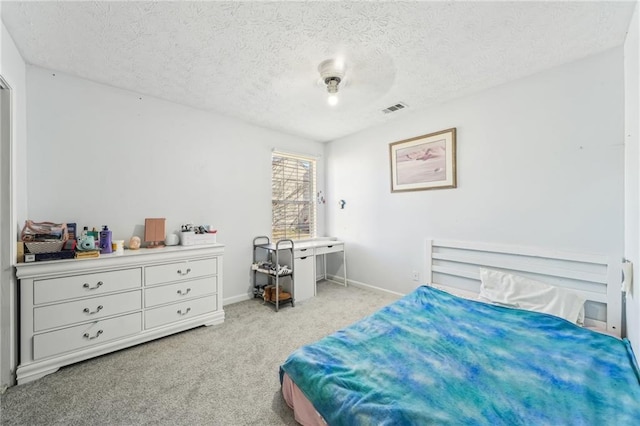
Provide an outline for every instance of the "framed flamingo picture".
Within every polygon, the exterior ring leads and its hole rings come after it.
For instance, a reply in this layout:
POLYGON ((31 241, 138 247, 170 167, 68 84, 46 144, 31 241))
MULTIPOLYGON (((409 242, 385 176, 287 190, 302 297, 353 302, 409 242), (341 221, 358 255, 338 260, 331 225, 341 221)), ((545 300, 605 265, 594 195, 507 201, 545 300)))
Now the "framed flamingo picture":
POLYGON ((391 192, 413 191, 433 189, 456 188, 456 128, 449 129, 396 142, 390 144, 391 182, 391 192))

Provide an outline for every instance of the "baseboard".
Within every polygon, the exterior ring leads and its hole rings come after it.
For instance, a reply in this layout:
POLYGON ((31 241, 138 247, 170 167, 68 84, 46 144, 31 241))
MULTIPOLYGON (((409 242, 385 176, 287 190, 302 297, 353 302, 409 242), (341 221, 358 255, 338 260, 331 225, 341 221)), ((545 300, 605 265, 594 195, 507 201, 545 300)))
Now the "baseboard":
MULTIPOLYGON (((404 296, 405 294, 400 293, 381 288, 357 281, 351 279, 347 279, 348 285, 351 285, 355 287, 364 289, 380 293, 389 294, 396 296, 404 296)), ((340 285, 344 285, 344 277, 340 275, 330 275, 332 276, 327 276, 327 280, 333 283, 340 285)))
MULTIPOLYGON (((389 294, 400 297, 406 294, 399 293, 357 281, 349 279, 347 279, 347 284, 355 287, 364 289, 380 293, 389 294)), ((223 306, 238 303, 244 301, 253 299, 254 297, 252 293, 248 293, 223 299, 223 306)), ((328 275, 326 280, 334 284, 344 286, 344 277, 340 275, 328 275)))
POLYGON ((223 306, 224 306, 241 302, 247 300, 253 299, 254 297, 252 293, 246 293, 248 294, 243 294, 223 299, 223 306))

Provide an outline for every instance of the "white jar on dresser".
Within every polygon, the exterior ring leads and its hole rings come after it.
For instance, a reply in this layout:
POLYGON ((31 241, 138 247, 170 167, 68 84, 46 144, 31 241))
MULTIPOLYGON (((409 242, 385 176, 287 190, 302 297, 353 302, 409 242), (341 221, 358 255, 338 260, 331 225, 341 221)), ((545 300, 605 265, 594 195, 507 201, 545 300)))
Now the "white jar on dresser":
POLYGON ((66 365, 199 326, 219 324, 224 321, 222 280, 224 245, 216 244, 204 246, 182 246, 135 250, 127 250, 124 255, 110 254, 91 259, 21 263, 16 266, 20 287, 20 360, 16 373, 19 385, 51 373, 66 365))

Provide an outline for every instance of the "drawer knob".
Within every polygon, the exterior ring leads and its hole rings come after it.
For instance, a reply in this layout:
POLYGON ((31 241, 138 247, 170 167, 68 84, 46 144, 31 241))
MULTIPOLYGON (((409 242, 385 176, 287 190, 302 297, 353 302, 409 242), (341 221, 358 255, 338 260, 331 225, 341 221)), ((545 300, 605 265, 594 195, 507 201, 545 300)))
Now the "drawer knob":
POLYGON ((85 288, 91 290, 97 289, 104 284, 102 283, 104 282, 100 281, 99 282, 98 281, 94 287, 91 287, 89 283, 85 283, 83 284, 83 288, 85 288))
POLYGON ((187 295, 191 290, 192 289, 188 288, 184 291, 180 289, 178 291, 177 289, 177 294, 181 295, 182 296, 187 295))
POLYGON ((186 275, 191 272, 191 269, 189 268, 188 267, 184 273, 183 273, 181 269, 177 270, 177 273, 181 275, 186 275))
POLYGON ((94 314, 98 313, 99 311, 103 309, 103 305, 99 305, 96 309, 95 311, 90 311, 90 309, 89 308, 85 308, 84 307, 83 312, 91 315, 94 314))
POLYGON ((187 308, 186 311, 183 312, 182 310, 178 310, 177 312, 179 315, 183 315, 183 316, 188 314, 190 312, 191 308, 187 308))
POLYGON ((84 333, 83 337, 89 340, 92 340, 98 338, 103 332, 103 330, 98 330, 96 334, 94 336, 90 336, 90 334, 88 333, 84 333))

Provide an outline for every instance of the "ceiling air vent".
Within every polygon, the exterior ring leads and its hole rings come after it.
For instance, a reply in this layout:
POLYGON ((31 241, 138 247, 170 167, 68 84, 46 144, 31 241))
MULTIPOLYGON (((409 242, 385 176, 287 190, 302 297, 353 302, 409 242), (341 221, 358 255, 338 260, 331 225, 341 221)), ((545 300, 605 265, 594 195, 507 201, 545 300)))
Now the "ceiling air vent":
POLYGON ((401 102, 386 108, 381 111, 385 114, 387 114, 401 110, 408 107, 409 106, 405 104, 401 102))

